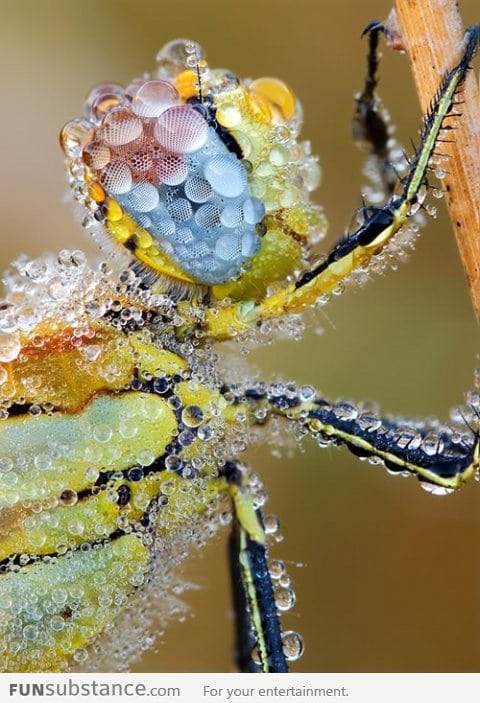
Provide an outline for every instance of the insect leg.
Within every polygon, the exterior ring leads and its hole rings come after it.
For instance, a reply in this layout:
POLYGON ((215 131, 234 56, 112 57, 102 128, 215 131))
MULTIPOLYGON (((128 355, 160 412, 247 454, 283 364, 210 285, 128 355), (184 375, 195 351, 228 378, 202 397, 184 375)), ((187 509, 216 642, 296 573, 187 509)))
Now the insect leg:
POLYGON ((311 397, 306 401, 301 390, 292 385, 286 387, 283 383, 281 389, 274 385, 266 390, 264 386, 242 390, 239 400, 250 407, 252 424, 256 422, 255 410, 263 409, 262 417, 279 416, 300 426, 317 440, 320 446, 335 445, 344 445, 355 455, 384 465, 391 472, 416 476, 427 490, 438 493, 447 493, 458 488, 480 469, 480 439, 478 414, 473 409, 474 419, 463 427, 441 427, 424 422, 405 420, 401 418, 380 417, 369 411, 345 402, 330 403, 312 392, 311 397))
POLYGON ((384 30, 382 23, 374 21, 367 26, 362 34, 368 36, 367 73, 362 91, 355 96, 355 109, 352 126, 352 134, 357 146, 369 155, 364 170, 375 192, 367 198, 371 203, 374 199, 391 197, 398 180, 397 171, 395 165, 398 160, 399 145, 392 138, 387 115, 376 92, 378 80, 377 72, 379 63, 378 46, 379 36, 384 30))
POLYGON ((224 468, 223 474, 226 479, 234 510, 234 522, 229 547, 236 627, 236 656, 239 669, 243 672, 281 673, 288 672, 288 667, 282 644, 282 636, 267 559, 267 543, 261 509, 255 507, 245 482, 245 474, 239 465, 229 461, 224 468), (251 655, 256 650, 256 661, 251 655))
POLYGON ((208 336, 219 339, 226 339, 248 330, 255 324, 260 325, 262 321, 293 313, 299 313, 333 291, 357 270, 366 270, 370 262, 388 246, 422 203, 424 186, 429 164, 446 119, 451 113, 455 95, 465 77, 479 41, 480 27, 476 26, 469 30, 466 48, 461 62, 446 75, 432 103, 432 108, 425 118, 419 146, 410 165, 399 195, 391 197, 382 208, 366 208, 364 223, 354 232, 340 239, 323 259, 299 276, 296 281, 258 302, 246 301, 206 312, 205 321, 205 330, 208 336))

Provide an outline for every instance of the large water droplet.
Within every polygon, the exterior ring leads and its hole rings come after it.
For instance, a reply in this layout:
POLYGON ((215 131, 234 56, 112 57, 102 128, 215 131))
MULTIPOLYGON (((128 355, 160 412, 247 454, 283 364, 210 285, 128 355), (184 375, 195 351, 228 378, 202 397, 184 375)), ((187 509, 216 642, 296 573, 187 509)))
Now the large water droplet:
POLYGON ((10 362, 15 360, 18 356, 21 348, 20 340, 17 334, 0 333, 0 362, 10 362))
POLYGON ((441 486, 425 481, 420 481, 421 487, 427 492, 433 495, 440 496, 444 496, 453 493, 455 489, 449 487, 441 486))
POLYGON ((285 657, 290 662, 297 661, 302 655, 304 651, 304 645, 302 637, 295 631, 291 630, 292 631, 287 631, 282 634, 282 644, 285 657))

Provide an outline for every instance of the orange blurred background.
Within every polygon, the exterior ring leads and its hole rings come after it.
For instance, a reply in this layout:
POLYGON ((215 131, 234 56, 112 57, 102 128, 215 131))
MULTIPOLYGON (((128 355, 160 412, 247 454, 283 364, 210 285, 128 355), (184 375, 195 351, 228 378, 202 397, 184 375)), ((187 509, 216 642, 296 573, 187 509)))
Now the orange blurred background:
MULTIPOLYGON (((352 94, 360 88, 364 74, 366 43, 359 40, 362 29, 372 18, 385 19, 391 6, 384 0, 334 0, 243 0, 234 4, 215 0, 171 2, 167 0, 25 0, 15 4, 3 0, 0 34, 0 76, 3 99, 0 133, 2 184, 1 268, 23 251, 33 257, 47 250, 90 247, 69 201, 56 134, 69 118, 80 115, 83 97, 91 86, 106 79, 125 83, 153 67, 157 48, 176 36, 187 36, 204 44, 211 66, 226 66, 243 76, 273 75, 285 79, 302 99, 305 115, 304 136, 312 140, 314 152, 320 154, 324 177, 316 199, 324 205, 331 224, 325 249, 340 235, 360 201, 362 158, 351 145, 352 94)), ((273 556, 286 560, 297 596, 297 607, 282 619, 285 629, 297 629, 305 637, 306 651, 294 671, 477 671, 480 663, 480 524, 478 488, 473 484, 450 498, 430 497, 414 481, 391 477, 383 469, 360 463, 342 450, 320 450, 310 441, 291 458, 275 459, 267 447, 254 447, 247 459, 259 468, 271 497, 268 507, 280 516, 285 540, 274 547, 273 556)), ((265 379, 292 379, 317 386, 328 398, 377 399, 386 411, 444 418, 471 385, 478 346, 478 332, 449 223, 440 202, 440 218, 428 223, 410 263, 361 290, 350 291, 325 309, 308 315, 309 330, 302 342, 284 341, 250 354, 250 363, 265 379)), ((232 671, 232 629, 224 533, 185 565, 184 578, 201 586, 186 596, 192 611, 186 622, 170 627, 157 651, 145 654, 135 671, 232 671)), ((406 58, 386 51, 380 88, 404 144, 417 137, 420 114, 406 58)), ((462 0, 465 23, 479 21, 477 0, 462 0)))

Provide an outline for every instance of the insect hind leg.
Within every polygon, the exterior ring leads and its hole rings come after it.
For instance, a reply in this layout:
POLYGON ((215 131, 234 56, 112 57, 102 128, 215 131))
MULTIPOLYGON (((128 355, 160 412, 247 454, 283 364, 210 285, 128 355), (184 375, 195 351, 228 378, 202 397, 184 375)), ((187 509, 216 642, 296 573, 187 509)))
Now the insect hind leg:
POLYGON ((356 456, 384 465, 391 473, 416 476, 426 490, 440 494, 449 493, 459 488, 480 471, 480 408, 469 401, 470 394, 467 394, 467 408, 459 408, 459 424, 448 425, 388 416, 382 417, 361 406, 342 401, 332 403, 312 391, 306 399, 300 388, 290 384, 280 389, 274 385, 267 387, 241 389, 241 400, 246 404, 254 424, 257 408, 263 409, 263 421, 273 416, 284 418, 289 423, 297 423, 305 433, 314 437, 321 447, 332 445, 344 446, 356 456))
POLYGON ((227 462, 222 473, 227 482, 228 488, 232 501, 234 516, 233 528, 229 544, 229 551, 236 629, 236 660, 241 672, 286 673, 289 669, 283 647, 282 634, 275 599, 274 589, 268 566, 268 548, 262 510, 255 506, 247 485, 245 471, 238 463, 227 462))

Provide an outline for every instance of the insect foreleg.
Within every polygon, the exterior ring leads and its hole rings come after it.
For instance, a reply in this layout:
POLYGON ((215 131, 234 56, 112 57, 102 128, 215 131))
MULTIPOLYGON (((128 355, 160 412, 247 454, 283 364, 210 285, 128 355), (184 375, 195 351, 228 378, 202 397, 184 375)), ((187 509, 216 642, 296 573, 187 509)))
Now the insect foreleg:
POLYGON ((369 44, 367 58, 367 73, 362 91, 355 95, 355 109, 352 126, 352 133, 357 146, 369 155, 364 170, 370 181, 369 192, 366 197, 370 202, 382 200, 391 196, 398 181, 397 169, 404 164, 398 163, 400 152, 399 146, 392 137, 387 113, 382 107, 382 103, 376 92, 378 80, 377 74, 379 62, 378 46, 379 36, 384 30, 382 23, 373 21, 365 29, 362 36, 367 35, 369 44))
POLYGON ((269 319, 281 317, 290 313, 301 313, 308 305, 313 305, 342 286, 356 271, 365 272, 378 255, 384 255, 390 245, 394 252, 398 250, 394 238, 407 224, 410 217, 415 214, 422 203, 425 195, 426 175, 445 121, 451 114, 455 96, 465 77, 477 46, 480 33, 479 26, 469 29, 467 45, 461 61, 446 75, 432 103, 432 109, 424 119, 421 140, 402 185, 401 193, 397 196, 392 196, 382 208, 372 207, 365 209, 365 220, 354 232, 340 239, 323 259, 306 271, 294 282, 264 298, 261 302, 245 301, 206 312, 204 327, 207 336, 222 339, 233 337, 269 319))

